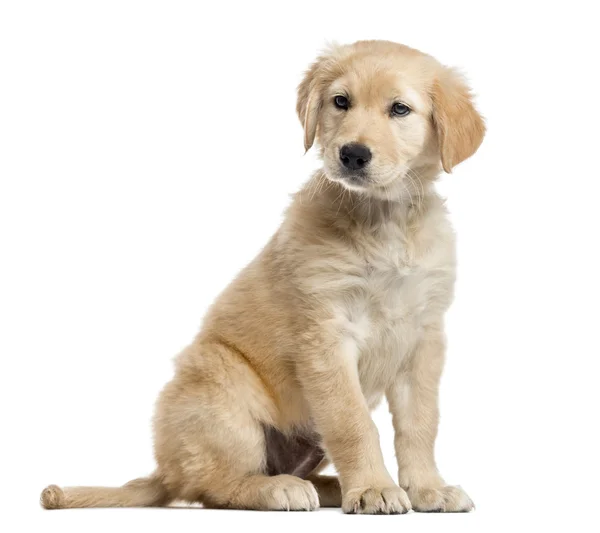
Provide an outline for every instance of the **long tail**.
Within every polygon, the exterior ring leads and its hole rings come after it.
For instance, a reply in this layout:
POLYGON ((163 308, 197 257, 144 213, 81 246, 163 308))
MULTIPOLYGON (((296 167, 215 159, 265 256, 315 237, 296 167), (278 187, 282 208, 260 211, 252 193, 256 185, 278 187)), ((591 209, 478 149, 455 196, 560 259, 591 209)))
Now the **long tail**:
POLYGON ((44 489, 40 498, 41 505, 47 509, 83 508, 94 507, 130 507, 163 506, 171 502, 168 492, 160 479, 156 476, 133 480, 121 487, 69 487, 61 488, 55 485, 51 485, 44 489))

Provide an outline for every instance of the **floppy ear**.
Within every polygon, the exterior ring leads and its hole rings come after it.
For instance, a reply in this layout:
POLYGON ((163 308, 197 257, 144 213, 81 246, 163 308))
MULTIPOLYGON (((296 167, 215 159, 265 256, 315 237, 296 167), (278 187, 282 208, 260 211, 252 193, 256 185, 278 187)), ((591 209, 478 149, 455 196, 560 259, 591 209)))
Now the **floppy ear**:
POLYGON ((432 91, 433 107, 433 119, 439 143, 442 165, 445 172, 450 173, 453 167, 465 160, 475 153, 482 141, 485 133, 485 125, 483 119, 474 107, 470 90, 459 74, 445 67, 440 73, 434 83, 432 91))
POLYGON ((304 145, 306 152, 310 149, 314 142, 316 134, 318 119, 321 106, 321 97, 319 83, 319 71, 321 63, 321 58, 307 70, 303 80, 298 87, 298 93, 296 110, 304 129, 304 145))

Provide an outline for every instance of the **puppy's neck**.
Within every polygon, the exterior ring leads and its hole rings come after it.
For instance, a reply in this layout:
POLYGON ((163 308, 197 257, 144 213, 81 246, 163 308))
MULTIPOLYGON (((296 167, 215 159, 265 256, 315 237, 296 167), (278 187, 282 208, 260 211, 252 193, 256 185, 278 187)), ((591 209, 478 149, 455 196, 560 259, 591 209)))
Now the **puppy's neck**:
POLYGON ((407 185, 405 192, 399 198, 380 198, 361 192, 351 191, 340 183, 331 181, 321 170, 316 172, 303 188, 296 196, 297 207, 306 213, 309 219, 319 226, 332 228, 337 230, 356 229, 373 232, 391 222, 407 227, 418 223, 427 211, 433 197, 438 195, 433 188, 433 179, 422 180, 419 184, 407 185))

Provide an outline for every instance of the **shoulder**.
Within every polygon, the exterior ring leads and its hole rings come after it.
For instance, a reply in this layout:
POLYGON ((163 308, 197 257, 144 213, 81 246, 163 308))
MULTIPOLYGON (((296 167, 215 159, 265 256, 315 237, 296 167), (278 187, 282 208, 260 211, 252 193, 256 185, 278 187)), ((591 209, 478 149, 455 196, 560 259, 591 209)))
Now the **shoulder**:
POLYGON ((420 213, 415 214, 415 219, 412 224, 415 252, 415 256, 426 266, 430 266, 434 268, 439 265, 453 265, 455 261, 455 255, 456 239, 454 230, 450 220, 445 200, 435 192, 423 199, 423 205, 420 213))

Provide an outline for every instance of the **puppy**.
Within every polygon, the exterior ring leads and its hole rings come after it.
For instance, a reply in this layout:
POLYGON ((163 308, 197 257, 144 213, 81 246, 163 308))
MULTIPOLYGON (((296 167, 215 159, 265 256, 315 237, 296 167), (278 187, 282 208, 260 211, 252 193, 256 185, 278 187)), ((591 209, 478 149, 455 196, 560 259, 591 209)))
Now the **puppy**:
POLYGON ((298 90, 297 111, 304 128, 304 144, 307 151, 317 140, 323 165, 295 196, 281 226, 262 251, 214 302, 195 341, 176 359, 176 375, 159 396, 154 424, 157 471, 149 477, 135 480, 119 488, 45 488, 40 499, 45 508, 133 506, 164 506, 175 500, 199 502, 208 507, 267 510, 313 510, 321 506, 341 506, 346 513, 404 513, 408 511, 470 511, 474 504, 461 488, 447 485, 436 469, 434 449, 438 420, 438 386, 444 360, 444 315, 451 302, 455 275, 455 242, 443 201, 432 186, 441 169, 447 172, 477 151, 486 130, 462 78, 424 53, 392 42, 362 41, 352 45, 332 47, 312 64, 298 90), (384 467, 378 432, 369 414, 386 395, 393 418, 399 484, 384 467), (331 461, 340 477, 318 474, 331 461))

